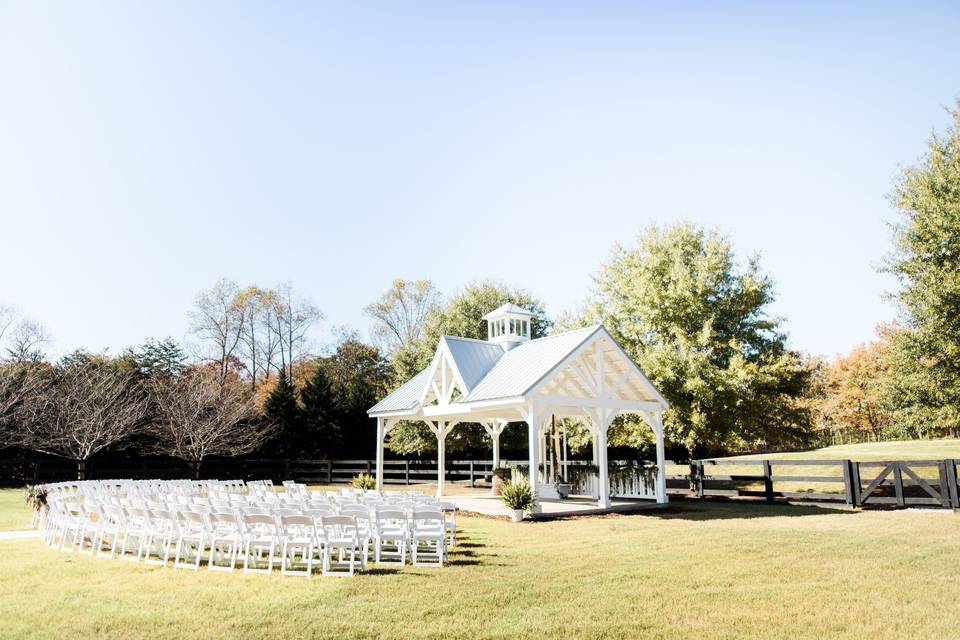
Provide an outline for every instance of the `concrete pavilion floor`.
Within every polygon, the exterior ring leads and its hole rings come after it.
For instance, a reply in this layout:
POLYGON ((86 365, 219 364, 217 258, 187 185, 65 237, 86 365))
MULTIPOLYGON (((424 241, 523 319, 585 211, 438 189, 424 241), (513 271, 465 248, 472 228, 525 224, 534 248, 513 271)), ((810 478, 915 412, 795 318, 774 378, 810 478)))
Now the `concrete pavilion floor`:
MULTIPOLYGON (((571 497, 563 500, 553 499, 541 499, 538 503, 542 512, 532 515, 533 519, 546 519, 573 516, 600 515, 610 513, 625 513, 666 508, 667 504, 658 504, 650 500, 630 499, 613 499, 609 508, 603 510, 597 506, 596 500, 585 497, 571 497)), ((470 494, 462 495, 445 496, 444 500, 456 504, 459 510, 490 516, 510 517, 510 511, 504 505, 498 496, 470 494)))

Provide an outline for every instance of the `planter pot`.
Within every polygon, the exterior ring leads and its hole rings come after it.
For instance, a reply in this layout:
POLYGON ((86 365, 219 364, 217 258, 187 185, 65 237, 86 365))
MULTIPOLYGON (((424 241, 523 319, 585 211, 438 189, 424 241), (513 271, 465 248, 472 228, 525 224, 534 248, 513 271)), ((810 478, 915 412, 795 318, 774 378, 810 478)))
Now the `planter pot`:
POLYGON ((504 469, 495 469, 492 473, 492 494, 495 496, 500 496, 502 488, 505 483, 510 481, 512 473, 510 469, 504 469))
POLYGON ((572 484, 565 484, 561 483, 556 485, 556 488, 560 498, 565 499, 571 494, 572 490, 572 484))
POLYGON ((524 510, 520 509, 515 509, 511 511, 511 522, 521 522, 524 518, 524 510))

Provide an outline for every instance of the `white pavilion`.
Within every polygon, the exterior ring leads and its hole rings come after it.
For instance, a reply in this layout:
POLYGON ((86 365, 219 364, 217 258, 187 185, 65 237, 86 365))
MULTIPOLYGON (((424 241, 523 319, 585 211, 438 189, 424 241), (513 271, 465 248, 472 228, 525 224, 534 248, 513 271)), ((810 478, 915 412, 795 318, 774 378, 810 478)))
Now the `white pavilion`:
POLYGON ((650 426, 655 437, 657 470, 654 494, 657 503, 667 503, 664 467, 665 456, 662 414, 669 404, 601 324, 530 340, 532 312, 508 303, 482 317, 488 325, 487 341, 451 336, 442 337, 430 365, 367 411, 376 421, 377 454, 376 477, 378 490, 383 486, 385 437, 399 421, 423 421, 437 438, 438 464, 438 496, 444 495, 445 438, 459 423, 481 423, 493 441, 494 467, 499 465, 499 436, 509 422, 525 422, 528 429, 530 483, 535 495, 546 499, 558 497, 539 469, 544 464, 545 438, 554 418, 577 418, 589 427, 593 440, 594 460, 599 470, 598 508, 610 509, 611 501, 608 473, 607 430, 617 414, 637 414, 650 426))

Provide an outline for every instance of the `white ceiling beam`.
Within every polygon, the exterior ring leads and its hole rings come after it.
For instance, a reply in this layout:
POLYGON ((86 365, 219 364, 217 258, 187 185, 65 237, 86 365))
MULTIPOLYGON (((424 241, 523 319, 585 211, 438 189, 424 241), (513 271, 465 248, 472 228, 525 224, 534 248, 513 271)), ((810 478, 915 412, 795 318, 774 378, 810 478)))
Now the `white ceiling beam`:
POLYGON ((611 409, 630 412, 641 411, 657 411, 662 410, 662 405, 656 401, 640 401, 609 398, 573 397, 565 396, 537 396, 536 401, 545 405, 568 408, 573 407, 598 408, 611 409))

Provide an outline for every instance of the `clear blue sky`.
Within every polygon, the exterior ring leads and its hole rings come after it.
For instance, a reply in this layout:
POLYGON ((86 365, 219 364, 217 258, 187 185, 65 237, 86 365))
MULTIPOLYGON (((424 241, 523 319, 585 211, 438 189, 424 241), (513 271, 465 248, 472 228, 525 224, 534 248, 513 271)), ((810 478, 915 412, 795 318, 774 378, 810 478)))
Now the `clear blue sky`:
POLYGON ((222 276, 265 286, 289 279, 328 314, 327 326, 347 324, 368 332, 362 309, 397 277, 430 277, 447 293, 471 280, 493 277, 531 289, 555 313, 578 304, 615 240, 630 241, 646 224, 687 218, 728 231, 743 254, 758 251, 778 287, 776 312, 785 316, 794 347, 830 356, 872 337, 874 325, 895 315, 881 295, 892 284, 873 270, 889 246, 887 195, 899 165, 917 160, 930 133, 947 125, 944 110, 960 93, 960 6, 956 3, 673 3, 478 3, 0 2, 0 300, 47 324, 59 354, 79 346, 116 351, 149 336, 183 338, 193 296, 222 276))

